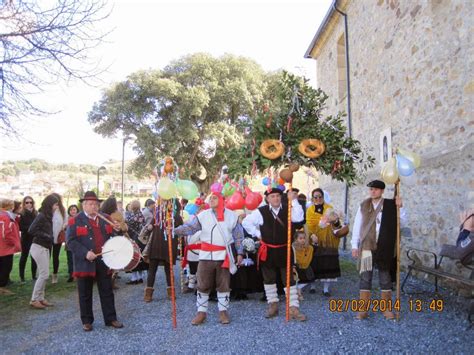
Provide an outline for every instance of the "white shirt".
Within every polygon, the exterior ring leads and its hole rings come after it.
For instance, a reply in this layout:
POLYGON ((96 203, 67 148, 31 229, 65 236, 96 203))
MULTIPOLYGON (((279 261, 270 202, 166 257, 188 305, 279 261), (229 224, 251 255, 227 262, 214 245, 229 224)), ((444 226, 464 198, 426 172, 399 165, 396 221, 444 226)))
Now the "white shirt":
MULTIPOLYGON (((261 238, 260 226, 264 223, 262 214, 261 214, 259 209, 255 209, 251 214, 246 216, 242 222, 243 228, 251 235, 255 237, 261 238)), ((296 223, 303 221, 304 217, 304 212, 300 204, 297 199, 294 199, 292 203, 291 220, 296 223)), ((270 210, 277 216, 282 207, 281 205, 276 209, 270 206, 270 210)))
MULTIPOLYGON (((359 249, 360 233, 362 222, 362 214, 359 206, 355 217, 352 234, 351 245, 352 249, 359 249)), ((402 207, 400 210, 400 227, 402 228, 407 225, 407 217, 405 209, 402 207)), ((378 240, 381 222, 382 216, 382 208, 376 216, 376 240, 378 240)), ((372 203, 374 210, 378 207, 380 203, 382 203, 383 199, 380 199, 378 203, 372 203)))

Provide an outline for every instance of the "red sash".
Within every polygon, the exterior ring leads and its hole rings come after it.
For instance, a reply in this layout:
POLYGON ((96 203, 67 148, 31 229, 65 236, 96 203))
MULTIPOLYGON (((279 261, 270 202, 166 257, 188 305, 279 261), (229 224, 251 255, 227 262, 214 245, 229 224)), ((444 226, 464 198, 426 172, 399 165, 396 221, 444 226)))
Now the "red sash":
POLYGON ((260 245, 257 256, 257 269, 259 268, 259 264, 260 260, 265 261, 267 260, 268 250, 268 248, 276 249, 279 248, 287 247, 287 245, 285 244, 281 244, 275 245, 266 243, 261 240, 260 241, 260 245))
POLYGON ((199 243, 195 243, 197 244, 190 244, 185 246, 184 252, 183 259, 181 263, 182 268, 185 268, 188 263, 187 254, 188 251, 193 250, 200 250, 201 248, 201 244, 199 243))
MULTIPOLYGON (((226 249, 226 247, 225 246, 221 246, 210 244, 205 242, 201 242, 201 250, 210 252, 219 251, 225 251, 226 249)), ((224 261, 221 266, 223 268, 229 268, 229 258, 226 252, 226 256, 224 260, 224 261)))

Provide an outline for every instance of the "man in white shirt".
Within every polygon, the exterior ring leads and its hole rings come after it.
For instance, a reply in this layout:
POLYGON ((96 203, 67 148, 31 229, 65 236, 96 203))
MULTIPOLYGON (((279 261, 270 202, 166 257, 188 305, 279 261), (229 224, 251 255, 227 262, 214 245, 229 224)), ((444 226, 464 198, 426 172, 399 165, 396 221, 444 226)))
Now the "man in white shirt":
MULTIPOLYGON (((394 315, 391 311, 391 293, 392 283, 390 275, 390 269, 395 253, 395 247, 397 228, 397 207, 402 207, 402 201, 398 196, 394 199, 386 199, 382 197, 385 187, 385 183, 379 180, 374 180, 367 185, 370 189, 370 197, 364 200, 359 207, 355 219, 351 242, 352 248, 352 257, 358 258, 360 267, 360 299, 364 301, 364 305, 358 313, 356 318, 361 320, 367 318, 372 284, 373 270, 373 266, 377 266, 379 273, 379 280, 381 291, 381 299, 385 301, 386 309, 382 314, 388 319, 394 319, 394 315)), ((400 208, 400 219, 402 223, 405 222, 405 211, 400 208)))
MULTIPOLYGON (((251 235, 260 239, 260 245, 258 253, 258 263, 262 270, 265 292, 269 307, 265 318, 272 318, 278 315, 278 300, 276 280, 278 269, 283 279, 286 274, 287 246, 288 220, 288 207, 281 204, 282 191, 276 188, 273 188, 265 193, 267 205, 260 207, 254 211, 243 220, 242 224, 245 230, 251 235)), ((299 303, 296 285, 292 272, 290 272, 290 295, 286 295, 290 300, 290 318, 300 321, 306 321, 306 316, 299 312, 299 303)), ((297 193, 293 192, 289 192, 288 198, 292 200, 291 222, 296 223, 301 222, 304 218, 304 212, 297 200, 297 193)), ((295 259, 291 257, 292 264, 295 259)), ((281 280, 286 284, 286 280, 281 280)))

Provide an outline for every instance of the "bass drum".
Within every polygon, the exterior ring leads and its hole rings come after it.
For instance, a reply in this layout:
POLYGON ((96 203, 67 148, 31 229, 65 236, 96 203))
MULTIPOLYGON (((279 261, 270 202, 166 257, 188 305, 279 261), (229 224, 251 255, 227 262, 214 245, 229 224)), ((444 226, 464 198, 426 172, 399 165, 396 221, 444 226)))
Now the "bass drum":
POLYGON ((142 257, 139 247, 135 242, 124 236, 116 236, 107 240, 102 249, 102 258, 104 262, 110 269, 130 271, 137 267, 142 257))

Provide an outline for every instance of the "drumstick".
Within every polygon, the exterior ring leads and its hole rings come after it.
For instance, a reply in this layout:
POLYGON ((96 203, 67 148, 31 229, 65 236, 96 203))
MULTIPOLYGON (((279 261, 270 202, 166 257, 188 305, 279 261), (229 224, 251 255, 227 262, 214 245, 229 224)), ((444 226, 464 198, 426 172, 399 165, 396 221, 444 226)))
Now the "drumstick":
POLYGON ((110 250, 108 251, 107 251, 96 254, 96 256, 100 256, 114 251, 115 250, 110 250))

